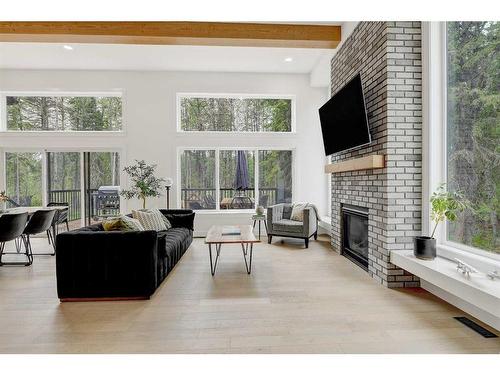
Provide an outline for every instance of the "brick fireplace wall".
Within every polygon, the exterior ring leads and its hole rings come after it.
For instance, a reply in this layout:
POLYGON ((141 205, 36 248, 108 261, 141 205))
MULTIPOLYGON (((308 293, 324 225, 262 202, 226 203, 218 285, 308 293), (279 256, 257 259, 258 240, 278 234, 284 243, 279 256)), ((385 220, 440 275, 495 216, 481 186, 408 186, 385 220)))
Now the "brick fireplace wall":
POLYGON ((368 236, 369 258, 368 272, 375 280, 389 287, 419 287, 419 279, 389 262, 390 251, 413 249, 413 236, 421 234, 421 129, 422 125, 421 108, 421 22, 361 22, 331 60, 331 95, 335 93, 358 73, 361 73, 372 140, 372 144, 357 149, 333 155, 332 163, 373 154, 386 154, 386 168, 333 174, 331 178, 332 188, 332 225, 331 242, 336 252, 341 250, 341 208, 344 203, 369 208, 368 236))

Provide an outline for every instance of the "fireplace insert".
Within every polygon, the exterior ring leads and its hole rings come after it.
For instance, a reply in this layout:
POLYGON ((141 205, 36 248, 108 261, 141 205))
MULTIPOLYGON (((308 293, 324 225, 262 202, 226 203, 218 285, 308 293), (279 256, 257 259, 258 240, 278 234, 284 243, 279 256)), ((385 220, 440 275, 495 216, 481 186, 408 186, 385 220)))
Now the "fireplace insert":
POLYGON ((368 209, 361 207, 346 205, 342 205, 342 225, 343 229, 342 242, 342 254, 359 266, 367 271, 368 269, 368 209))

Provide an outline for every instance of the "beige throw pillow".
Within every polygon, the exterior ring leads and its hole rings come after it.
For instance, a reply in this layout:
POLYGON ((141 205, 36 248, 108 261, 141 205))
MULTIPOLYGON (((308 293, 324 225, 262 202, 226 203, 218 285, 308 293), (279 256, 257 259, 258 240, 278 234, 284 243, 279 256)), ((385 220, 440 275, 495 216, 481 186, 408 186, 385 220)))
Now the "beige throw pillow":
POLYGON ((138 220, 144 228, 146 230, 153 230, 157 231, 168 230, 161 216, 164 216, 160 212, 140 211, 133 210, 132 213, 133 218, 138 220))
POLYGON ((291 216, 290 218, 291 220, 303 222, 304 220, 304 209, 308 207, 308 203, 302 202, 293 203, 291 216))

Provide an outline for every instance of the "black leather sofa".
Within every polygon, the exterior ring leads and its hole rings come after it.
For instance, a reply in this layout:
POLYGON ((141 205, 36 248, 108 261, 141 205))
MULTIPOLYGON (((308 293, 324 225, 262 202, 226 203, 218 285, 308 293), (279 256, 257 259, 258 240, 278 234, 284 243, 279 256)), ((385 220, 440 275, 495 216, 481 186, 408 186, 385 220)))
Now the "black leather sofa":
POLYGON ((56 240, 56 268, 58 297, 62 301, 137 299, 149 299, 189 247, 193 238, 194 213, 190 210, 159 210, 168 218, 173 226, 169 230, 157 232, 153 231, 132 232, 104 231, 101 223, 58 234, 56 240))

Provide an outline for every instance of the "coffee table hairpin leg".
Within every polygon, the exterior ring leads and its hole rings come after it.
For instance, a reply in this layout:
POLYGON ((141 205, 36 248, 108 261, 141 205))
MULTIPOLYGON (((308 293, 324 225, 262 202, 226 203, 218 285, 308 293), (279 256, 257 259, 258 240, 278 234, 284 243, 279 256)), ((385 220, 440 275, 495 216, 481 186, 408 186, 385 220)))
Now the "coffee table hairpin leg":
POLYGON ((215 244, 215 245, 216 252, 215 263, 213 263, 212 258, 212 244, 209 244, 210 263, 211 273, 213 277, 215 274, 218 262, 220 256, 221 244, 219 243, 220 244, 215 244))
POLYGON ((245 243, 247 244, 241 243, 243 254, 244 259, 247 272, 247 274, 250 274, 251 272, 252 261, 253 247, 253 243, 245 243), (249 260, 247 263, 247 256, 249 252, 249 260), (250 248, 249 250, 249 246, 250 244, 250 248))

